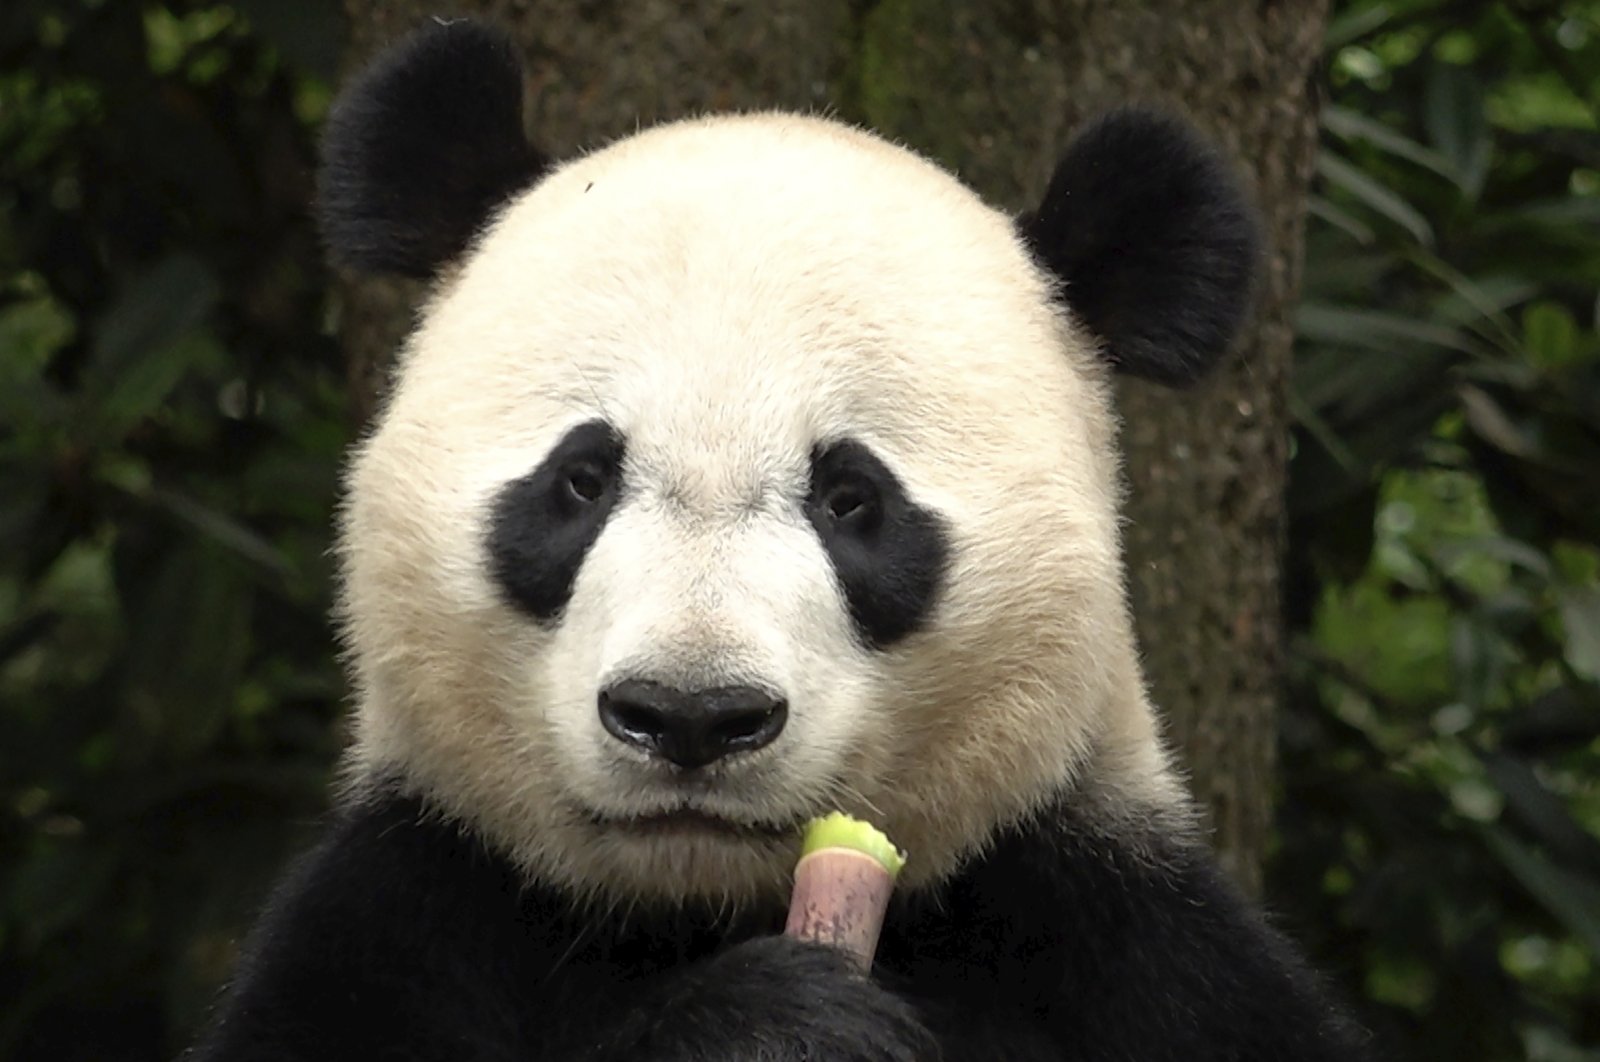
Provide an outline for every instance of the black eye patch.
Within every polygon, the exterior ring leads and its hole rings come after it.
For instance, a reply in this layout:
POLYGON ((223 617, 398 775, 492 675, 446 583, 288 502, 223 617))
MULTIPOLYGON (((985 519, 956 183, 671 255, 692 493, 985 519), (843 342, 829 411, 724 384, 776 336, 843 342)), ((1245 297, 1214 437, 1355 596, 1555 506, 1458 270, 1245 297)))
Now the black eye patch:
POLYGON ((581 563, 601 531, 620 494, 624 441, 609 424, 596 420, 574 427, 535 470, 506 484, 495 497, 488 536, 488 549, 494 578, 510 603, 540 621, 555 622, 569 600, 581 563))
POLYGON ((812 454, 810 488, 804 507, 836 572, 858 633, 867 646, 883 650, 923 625, 937 602, 950 555, 948 535, 940 515, 913 502, 893 472, 867 447, 850 439, 817 448, 812 454))

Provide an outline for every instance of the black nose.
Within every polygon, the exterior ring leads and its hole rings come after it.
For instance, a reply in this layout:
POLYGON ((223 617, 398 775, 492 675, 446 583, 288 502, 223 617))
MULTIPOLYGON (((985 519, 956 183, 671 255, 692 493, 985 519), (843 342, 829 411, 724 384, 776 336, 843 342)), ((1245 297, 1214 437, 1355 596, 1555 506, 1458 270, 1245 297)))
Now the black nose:
POLYGON ((624 680, 608 687, 599 694, 599 715, 606 730, 615 737, 684 768, 700 768, 737 752, 759 749, 771 743, 781 732, 787 719, 787 703, 763 691, 744 685, 687 692, 645 680, 624 680))

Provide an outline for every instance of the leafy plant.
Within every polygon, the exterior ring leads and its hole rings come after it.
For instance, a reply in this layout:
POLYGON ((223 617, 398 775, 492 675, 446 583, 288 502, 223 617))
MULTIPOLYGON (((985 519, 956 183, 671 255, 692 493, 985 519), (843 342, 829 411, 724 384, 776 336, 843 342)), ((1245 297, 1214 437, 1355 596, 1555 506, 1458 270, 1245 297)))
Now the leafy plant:
POLYGON ((1595 332, 1600 273, 1600 134, 1600 4, 1360 2, 1343 3, 1329 33, 1333 86, 1311 215, 1296 367, 1290 582, 1296 645, 1291 701, 1283 726, 1284 798, 1273 892, 1292 899, 1295 915, 1415 1058, 1600 1059, 1600 670, 1595 667, 1600 625, 1600 348, 1595 332))
POLYGON ((306 216, 311 126, 326 103, 325 79, 286 64, 235 8, 206 4, 12 1, 0 20, 0 615, 0 1056, 100 1059, 170 1057, 230 964, 233 936, 303 821, 322 806, 340 686, 328 626, 327 531, 334 473, 346 434, 341 359, 326 326, 328 280, 306 216))

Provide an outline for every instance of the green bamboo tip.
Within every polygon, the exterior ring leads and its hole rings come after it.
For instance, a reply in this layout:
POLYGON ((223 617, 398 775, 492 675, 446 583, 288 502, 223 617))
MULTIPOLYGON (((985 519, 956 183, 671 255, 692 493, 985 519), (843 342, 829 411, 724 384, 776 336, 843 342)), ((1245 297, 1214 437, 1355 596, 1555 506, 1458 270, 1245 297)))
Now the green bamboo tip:
POLYGON ((808 825, 803 844, 802 857, 827 848, 842 848, 858 851, 874 858, 887 870, 893 879, 906 863, 906 853, 898 850, 885 834, 869 823, 835 811, 828 815, 814 819, 808 825))

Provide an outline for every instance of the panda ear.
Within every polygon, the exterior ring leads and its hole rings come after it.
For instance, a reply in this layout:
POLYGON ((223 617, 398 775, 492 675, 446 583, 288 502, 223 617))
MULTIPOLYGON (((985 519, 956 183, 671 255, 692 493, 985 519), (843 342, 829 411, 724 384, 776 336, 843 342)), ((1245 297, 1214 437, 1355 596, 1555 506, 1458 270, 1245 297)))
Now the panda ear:
POLYGON ((1106 345, 1106 355, 1119 372, 1179 387, 1194 383, 1226 352, 1247 312, 1259 249, 1259 224, 1256 213, 1220 156, 1181 120, 1131 108, 1111 113, 1079 134, 1056 169, 1040 208, 1018 219, 1018 228, 1039 262, 1062 282, 1060 297, 1106 345))
POLYGON ((339 96, 326 123, 318 183, 318 221, 333 259, 357 270, 428 277, 460 255, 498 207, 539 177, 549 163, 528 144, 523 127, 523 73, 516 47, 503 33, 475 22, 435 20, 377 57, 339 96))

